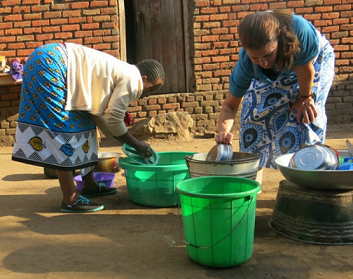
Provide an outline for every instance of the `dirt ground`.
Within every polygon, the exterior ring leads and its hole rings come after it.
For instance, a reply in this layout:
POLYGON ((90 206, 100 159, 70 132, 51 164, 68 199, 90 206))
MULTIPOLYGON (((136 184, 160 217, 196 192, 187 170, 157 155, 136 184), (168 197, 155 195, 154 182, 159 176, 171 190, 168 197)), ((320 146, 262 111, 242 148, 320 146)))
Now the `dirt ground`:
MULTIPOLYGON (((94 199, 105 204, 105 210, 96 213, 84 214, 65 214, 60 212, 61 193, 57 179, 47 179, 42 168, 27 165, 11 161, 12 147, 0 147, 0 279, 8 279, 101 278, 135 279, 139 278, 154 279, 158 278, 173 279, 179 278, 186 279, 210 278, 227 279, 241 278, 246 279, 288 278, 299 279, 336 279, 353 278, 353 245, 340 246, 316 245, 295 241, 284 237, 271 230, 268 225, 275 203, 279 182, 284 179, 279 171, 266 169, 263 174, 262 193, 258 195, 254 248, 252 258, 242 265, 230 268, 211 268, 200 265, 189 259, 184 242, 181 219, 177 208, 148 208, 134 204, 129 199, 125 179, 119 171, 115 182, 119 192, 112 196, 96 198, 94 199)), ((156 151, 183 151, 206 152, 214 145, 213 139, 195 139, 189 142, 173 141, 154 141, 150 143, 156 151)), ((346 149, 345 141, 348 137, 353 143, 353 125, 329 128, 327 144, 339 149, 346 149)), ((114 146, 103 141, 100 151, 114 151, 121 152, 121 146, 114 146)), ((239 144, 234 140, 234 147, 239 144)))

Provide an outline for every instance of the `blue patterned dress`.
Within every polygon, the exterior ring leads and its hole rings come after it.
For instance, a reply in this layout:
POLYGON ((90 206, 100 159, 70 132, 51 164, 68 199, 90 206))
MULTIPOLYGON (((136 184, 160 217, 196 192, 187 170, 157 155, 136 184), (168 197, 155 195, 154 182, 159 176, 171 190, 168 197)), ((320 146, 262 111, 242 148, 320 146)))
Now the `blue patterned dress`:
POLYGON ((66 101, 67 53, 64 45, 54 43, 37 48, 29 57, 23 71, 23 79, 15 141, 12 157, 13 160, 34 165, 68 171, 92 166, 98 163, 98 147, 96 126, 87 111, 68 111, 64 109, 66 101))
POLYGON ((304 123, 298 124, 296 118, 296 111, 290 111, 292 104, 296 101, 299 96, 299 87, 296 75, 294 71, 285 76, 281 76, 271 82, 265 82, 255 79, 252 80, 251 85, 243 99, 241 115, 240 138, 240 151, 244 152, 261 153, 261 159, 260 164, 262 167, 275 168, 277 167, 271 162, 274 157, 287 153, 291 153, 297 151, 302 144, 313 144, 317 142, 324 143, 326 134, 327 117, 325 111, 325 105, 334 77, 334 53, 331 46, 324 36, 318 32, 319 40, 319 53, 314 62, 315 73, 312 91, 314 95, 316 109, 318 113, 316 120, 309 125, 304 123))

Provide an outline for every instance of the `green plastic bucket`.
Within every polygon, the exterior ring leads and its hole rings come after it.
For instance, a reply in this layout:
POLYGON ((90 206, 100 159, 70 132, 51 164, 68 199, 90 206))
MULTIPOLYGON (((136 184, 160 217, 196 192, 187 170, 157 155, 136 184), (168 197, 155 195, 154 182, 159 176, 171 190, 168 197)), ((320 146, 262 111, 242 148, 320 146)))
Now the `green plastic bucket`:
POLYGON ((124 169, 129 199, 133 202, 140 205, 152 207, 174 207, 179 205, 180 201, 179 195, 176 191, 176 184, 181 181, 190 178, 190 176, 185 159, 186 156, 196 154, 193 152, 158 152, 159 158, 157 165, 140 165, 128 158, 122 157, 119 158, 119 166, 124 169))
POLYGON ((257 194, 261 188, 260 184, 256 181, 246 178, 230 176, 204 176, 206 177, 191 178, 178 183, 176 188, 180 196, 186 246, 189 257, 194 261, 203 265, 215 267, 229 267, 239 265, 245 262, 252 256, 253 249, 255 222, 255 217, 257 194))

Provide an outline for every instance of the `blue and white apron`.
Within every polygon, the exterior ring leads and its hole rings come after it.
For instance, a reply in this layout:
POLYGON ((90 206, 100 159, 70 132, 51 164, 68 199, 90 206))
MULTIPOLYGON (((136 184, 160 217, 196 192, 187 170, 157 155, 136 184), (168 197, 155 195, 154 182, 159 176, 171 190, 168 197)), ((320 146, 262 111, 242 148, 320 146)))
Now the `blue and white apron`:
POLYGON ((13 160, 34 165, 68 171, 96 165, 98 161, 98 147, 96 126, 88 112, 80 111, 66 111, 65 107, 67 92, 66 82, 67 74, 67 54, 65 45, 55 43, 37 48, 28 58, 23 71, 23 82, 20 100, 18 120, 14 147, 12 156, 13 160))
POLYGON ((249 89, 243 98, 240 126, 240 151, 244 152, 261 153, 260 167, 277 168, 271 161, 275 157, 287 153, 292 153, 298 150, 302 144, 324 143, 326 134, 327 117, 325 111, 325 105, 334 77, 334 54, 333 49, 325 37, 319 34, 320 51, 313 64, 315 69, 314 83, 312 89, 314 96, 316 109, 318 113, 316 120, 309 125, 304 123, 298 124, 296 118, 296 111, 291 112, 290 109, 299 96, 299 85, 294 71, 285 77, 281 76, 273 82, 264 82, 254 79, 253 80, 249 89))

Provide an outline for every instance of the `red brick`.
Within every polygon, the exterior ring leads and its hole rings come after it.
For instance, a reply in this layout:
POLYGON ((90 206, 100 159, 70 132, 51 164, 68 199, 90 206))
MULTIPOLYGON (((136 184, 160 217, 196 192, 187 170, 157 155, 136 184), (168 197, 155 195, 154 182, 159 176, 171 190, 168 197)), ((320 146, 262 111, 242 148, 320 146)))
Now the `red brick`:
POLYGON ((81 27, 82 25, 82 30, 94 29, 98 29, 99 27, 99 23, 90 23, 88 24, 82 24, 81 27))
POLYGON ((209 7, 205 8, 201 8, 200 11, 201 14, 214 14, 218 13, 218 8, 216 7, 209 7))
POLYGON ((329 6, 339 4, 341 4, 341 0, 324 0, 323 4, 329 6))
POLYGON ((22 15, 20 14, 16 14, 12 15, 8 15, 3 18, 3 19, 5 22, 12 21, 18 21, 22 20, 22 15))
POLYGON ((231 11, 231 7, 227 6, 221 6, 220 8, 219 6, 219 11, 222 13, 229 13, 231 11))
POLYGON ((343 58, 350 59, 348 58, 353 58, 353 52, 343 52, 342 54, 341 52, 341 57, 343 58))
POLYGON ((347 44, 347 43, 353 45, 353 38, 351 37, 345 37, 347 38, 342 38, 341 41, 342 43, 347 44))
POLYGON ((217 35, 211 35, 209 36, 202 36, 202 42, 215 42, 219 41, 219 36, 217 35))
POLYGON ((195 22, 208 22, 210 18, 210 16, 208 15, 204 15, 200 16, 195 16, 194 18, 195 22))
POLYGON ((94 36, 107 36, 111 35, 111 30, 97 30, 93 31, 94 36))
POLYGON ((335 47, 335 51, 349 51, 349 46, 347 45, 336 45, 335 47))
POLYGON ((221 41, 227 41, 234 40, 234 35, 221 35, 220 38, 221 41))
POLYGON ((205 7, 210 5, 210 1, 208 0, 200 0, 202 1, 198 0, 200 1, 195 1, 195 6, 198 7, 205 7))
POLYGON ((348 18, 341 18, 337 19, 334 19, 333 21, 333 25, 339 26, 340 25, 345 24, 349 24, 350 22, 348 18))
POLYGON ((335 5, 334 7, 334 11, 352 10, 350 9, 352 9, 352 5, 348 4, 344 5, 335 5))
POLYGON ((336 12, 332 12, 334 13, 323 13, 322 15, 322 19, 335 19, 340 17, 340 13, 336 12))
POLYGON ((1 3, 1 4, 3 7, 12 6, 20 5, 20 2, 22 1, 18 0, 3 0, 1 3))
POLYGON ((69 19, 68 23, 73 24, 78 23, 82 23, 87 22, 87 18, 83 17, 78 17, 74 18, 69 18, 69 19))
POLYGON ((94 49, 101 50, 107 50, 111 49, 111 48, 110 44, 105 44, 101 43, 103 44, 96 44, 94 45, 94 49))
POLYGON ((39 41, 43 41, 52 39, 54 37, 53 34, 39 34, 41 35, 36 35, 36 39, 39 41))
POLYGON ((24 34, 31 34, 42 33, 42 29, 41 27, 37 27, 35 28, 24 28, 23 31, 24 29, 24 34))
POLYGON ((331 6, 315 6, 314 9, 315 12, 323 13, 325 12, 329 12, 333 11, 333 7, 331 6))
POLYGON ((23 29, 8 29, 6 30, 5 31, 5 35, 14 35, 14 36, 18 35, 22 35, 23 33, 23 29))
POLYGON ((68 19, 66 18, 58 18, 56 19, 51 19, 50 22, 51 25, 61 25, 66 24, 68 23, 68 19))
POLYGON ((74 10, 72 11, 63 11, 62 15, 64 16, 62 17, 70 17, 68 18, 75 17, 80 17, 81 15, 81 10, 74 10))
POLYGON ((30 48, 34 49, 44 44, 41 42, 26 42, 26 48, 30 48))
POLYGON ((158 104, 165 104, 167 101, 165 97, 162 97, 158 98, 158 104))
POLYGON ((149 105, 145 106, 145 109, 148 111, 158 110, 161 109, 160 105, 156 104, 154 105, 149 105))
MULTIPOLYGON (((70 4, 66 3, 57 4, 53 3, 51 3, 51 10, 56 11, 54 10, 59 10, 63 11, 66 10, 70 10, 70 4)), ((54 2, 56 1, 51 1, 54 2)), ((67 2, 69 2, 68 0, 67 2)))
POLYGON ((70 32, 62 32, 58 33, 55 33, 54 36, 55 39, 68 39, 73 37, 73 34, 70 32))
POLYGON ((76 31, 80 30, 80 25, 75 24, 71 24, 69 25, 65 25, 61 26, 62 31, 76 31))
POLYGON ((75 37, 88 37, 92 36, 92 31, 78 31, 74 33, 75 37))
POLYGON ((223 24, 224 27, 234 26, 238 26, 240 22, 241 21, 235 20, 231 20, 233 21, 224 21, 223 24))
POLYGON ((347 65, 351 64, 349 62, 349 60, 345 60, 339 59, 340 60, 336 60, 335 63, 336 66, 347 65))
POLYGON ((85 2, 72 3, 71 5, 71 9, 85 9, 89 7, 89 1, 85 2))
POLYGON ((252 4, 254 5, 250 5, 250 10, 253 11, 264 10, 268 10, 268 4, 254 4, 256 5, 252 4))
POLYGON ((108 1, 90 1, 90 7, 104 7, 108 6, 108 1))
POLYGON ((324 26, 331 26, 332 24, 332 20, 315 20, 313 24, 315 24, 313 25, 317 27, 324 26))
POLYGON ((49 7, 53 8, 53 6, 45 5, 41 5, 37 6, 31 6, 31 12, 43 12, 51 10, 49 8, 49 7))
POLYGON ((118 40, 117 36, 104 36, 103 39, 104 42, 114 42, 118 41, 118 40))
POLYGON ((46 26, 48 27, 43 27, 43 32, 47 33, 51 33, 60 32, 60 27, 58 26, 46 26))
POLYGON ((36 21, 32 21, 32 26, 36 27, 39 26, 48 26, 49 24, 49 20, 34 20, 36 21))
POLYGON ((151 98, 147 101, 148 105, 153 105, 157 104, 157 98, 151 98))
POLYGON ((343 30, 353 30, 353 24, 343 24, 345 25, 341 25, 340 29, 343 30))
POLYGON ((30 4, 39 5, 40 4, 40 0, 22 0, 22 4, 25 5, 32 5, 30 4))
POLYGON ((213 14, 215 15, 210 15, 210 21, 219 21, 223 20, 228 19, 228 14, 213 14))
POLYGON ((99 22, 110 21, 110 17, 106 15, 107 16, 93 16, 92 18, 94 23, 95 22, 99 22))
POLYGON ((169 104, 164 104, 162 107, 162 109, 167 110, 175 110, 180 109, 180 104, 178 103, 171 103, 169 104))
POLYGON ((323 27, 322 30, 323 33, 328 33, 328 32, 332 33, 330 32, 335 32, 339 31, 339 26, 336 26, 332 25, 334 26, 323 27))
POLYGON ((0 14, 5 15, 5 14, 9 14, 13 13, 13 11, 11 7, 0 7, 0 14))
POLYGON ((113 15, 117 14, 117 9, 115 8, 102 8, 101 10, 101 14, 104 15, 113 15))
POLYGON ((287 3, 287 7, 289 8, 304 7, 305 5, 304 1, 290 1, 288 2, 287 3))
POLYGON ((47 19, 56 18, 60 18, 62 17, 62 13, 60 12, 47 12, 43 14, 43 18, 47 19))
POLYGON ((101 10, 99 9, 95 9, 93 10, 84 10, 83 12, 83 16, 87 16, 86 17, 95 15, 99 15, 101 14, 101 10))
POLYGON ((9 49, 21 49, 25 48, 26 44, 25 46, 25 43, 9 43, 8 46, 9 49))
POLYGON ((306 7, 302 8, 296 8, 295 11, 296 14, 309 14, 313 13, 313 8, 311 7, 306 7))
POLYGON ((13 27, 13 23, 11 22, 1 23, 0 21, 0 29, 8 29, 13 27))
POLYGON ((32 35, 25 35, 23 36, 17 36, 17 41, 32 41, 34 40, 34 36, 32 35))

